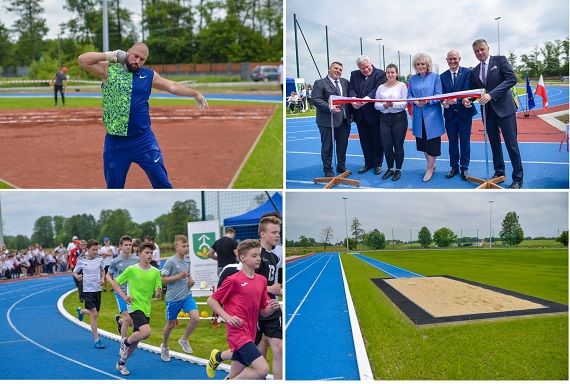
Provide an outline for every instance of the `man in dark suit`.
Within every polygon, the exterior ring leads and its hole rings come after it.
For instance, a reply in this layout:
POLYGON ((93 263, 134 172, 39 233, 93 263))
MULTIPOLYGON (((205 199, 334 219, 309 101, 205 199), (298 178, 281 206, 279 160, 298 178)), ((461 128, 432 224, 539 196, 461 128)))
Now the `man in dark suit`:
MULTIPOLYGON (((352 103, 353 109, 353 119, 357 126, 360 142, 364 157, 365 165, 357 172, 360 174, 364 173, 373 168, 376 175, 382 174, 382 164, 384 155, 379 126, 380 112, 374 108, 374 103, 356 102, 352 103)), ((385 72, 374 67, 368 57, 363 55, 357 58, 356 62, 359 69, 351 72, 348 94, 349 97, 366 98, 374 99, 377 90, 379 86, 387 81, 385 72)))
MULTIPOLYGON (((460 99, 448 99, 443 101, 444 111, 445 126, 449 142, 449 151, 451 171, 445 176, 450 179, 461 172, 462 180, 467 180, 470 157, 470 140, 472 124, 472 118, 477 112, 475 108, 465 108, 460 99)), ((470 69, 459 66, 461 58, 457 51, 453 50, 448 52, 446 59, 449 69, 440 75, 443 93, 457 92, 472 89, 471 81, 472 73, 470 69)))
POLYGON ((349 85, 346 79, 341 78, 343 66, 338 62, 333 62, 330 66, 328 72, 328 76, 315 82, 313 87, 312 96, 313 105, 316 107, 316 120, 321 136, 321 156, 323 164, 323 169, 326 177, 334 177, 332 165, 332 155, 333 141, 331 126, 331 110, 333 113, 334 135, 334 139, 336 143, 337 163, 337 172, 342 173, 346 171, 346 154, 350 129, 351 108, 349 104, 335 105, 332 110, 329 107, 329 95, 347 96, 347 93, 349 85))
MULTIPOLYGON (((493 162, 495 173, 492 178, 505 176, 505 165, 502 150, 499 129, 502 134, 513 168, 512 177, 513 181, 509 189, 520 189, 523 184, 523 168, 517 138, 516 107, 509 90, 516 84, 517 80, 512 68, 505 56, 490 56, 487 42, 483 39, 478 39, 472 45, 475 56, 481 62, 474 69, 472 73, 472 85, 476 88, 485 88, 486 92, 480 99, 481 108, 486 108, 486 128, 493 155, 493 162)), ((464 98, 463 103, 467 108, 472 107, 472 101, 468 98, 464 98)))

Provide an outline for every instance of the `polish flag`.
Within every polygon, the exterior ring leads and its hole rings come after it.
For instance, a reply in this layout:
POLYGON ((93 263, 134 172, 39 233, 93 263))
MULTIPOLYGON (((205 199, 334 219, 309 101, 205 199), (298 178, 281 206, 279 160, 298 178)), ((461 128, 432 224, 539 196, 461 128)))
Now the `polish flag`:
POLYGON ((548 99, 546 94, 546 90, 544 84, 542 75, 540 75, 539 81, 536 89, 535 94, 541 96, 543 101, 543 107, 548 113, 548 99))

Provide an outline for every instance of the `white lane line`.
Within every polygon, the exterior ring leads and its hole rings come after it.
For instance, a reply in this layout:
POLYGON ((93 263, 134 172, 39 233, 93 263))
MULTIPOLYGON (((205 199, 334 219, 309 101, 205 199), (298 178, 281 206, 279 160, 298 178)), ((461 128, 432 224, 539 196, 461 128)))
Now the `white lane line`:
POLYGON ((11 319, 11 312, 14 307, 22 301, 41 293, 60 288, 60 286, 49 288, 36 292, 24 297, 13 304, 8 310, 6 316, 11 328, 18 334, 23 338, 31 343, 44 350, 55 355, 71 362, 92 370, 107 376, 117 379, 124 380, 124 378, 120 376, 113 375, 101 370, 78 361, 70 358, 52 350, 40 344, 26 336, 16 328, 11 319))
POLYGON ((318 281, 323 272, 326 268, 332 257, 331 255, 327 261, 311 286, 297 307, 287 322, 285 326, 285 330, 286 330, 293 320, 302 306, 306 300, 308 296, 318 281))
POLYGON ((290 278, 286 280, 286 283, 288 283, 293 279, 309 268, 316 263, 321 260, 323 256, 321 256, 316 260, 305 268, 290 278))
POLYGON ((359 373, 360 380, 374 380, 366 349, 356 313, 350 292, 343 266, 339 255, 339 259, 344 286, 352 333, 359 373))

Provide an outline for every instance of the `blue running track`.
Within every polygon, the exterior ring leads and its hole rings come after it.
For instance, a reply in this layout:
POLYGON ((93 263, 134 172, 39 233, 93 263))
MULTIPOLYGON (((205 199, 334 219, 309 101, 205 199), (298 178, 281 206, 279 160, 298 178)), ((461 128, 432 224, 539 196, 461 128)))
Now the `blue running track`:
POLYGON ((355 322, 356 317, 353 311, 351 299, 347 295, 339 253, 320 253, 315 255, 289 262, 286 266, 286 353, 286 380, 349 380, 372 379, 371 371, 363 346, 358 324, 351 325, 351 311, 355 322), (355 345, 359 340, 362 345, 355 345), (353 327, 358 329, 353 337, 355 331, 353 327))
MULTIPOLYGON (((436 162, 436 171, 429 182, 423 182, 426 162, 423 154, 417 151, 415 140, 404 142, 405 157, 401 179, 395 182, 390 179, 384 180, 370 171, 360 175, 355 172, 365 164, 358 139, 349 139, 346 167, 353 172, 349 178, 360 181, 361 189, 370 188, 397 189, 462 189, 471 190, 477 187, 477 183, 464 181, 458 176, 448 180, 444 175, 450 170, 449 161, 448 141, 442 141, 441 155, 436 162)), ((286 189, 322 189, 325 184, 314 184, 314 178, 324 177, 320 152, 320 135, 314 118, 286 118, 286 189)), ((569 180, 569 155, 565 144, 560 152, 560 142, 518 142, 524 169, 524 189, 568 189, 570 185, 569 180)), ((488 145, 489 174, 487 174, 484 142, 471 141, 471 160, 469 170, 471 176, 484 179, 490 178, 494 174, 491 149, 488 145)), ((547 87, 550 108, 569 103, 569 92, 567 87, 547 87)), ((507 189, 511 182, 512 168, 504 142, 502 146, 506 167, 506 182, 500 185, 507 189)), ((537 106, 531 112, 542 109, 542 98, 536 97, 537 106)), ((356 124, 351 125, 351 135, 358 135, 356 124)), ((351 189, 357 187, 342 184, 334 188, 351 189)), ((526 96, 521 96, 521 104, 526 106, 526 96)), ((481 119, 481 115, 477 114, 474 119, 481 119)), ((559 141, 564 136, 561 131, 559 141)), ((384 173, 386 165, 384 160, 384 173)))
POLYGON ((352 254, 356 257, 360 259, 370 265, 378 269, 379 269, 393 278, 408 278, 423 277, 425 276, 388 264, 369 257, 358 254, 352 254))
MULTIPOLYGON (((204 366, 173 358, 170 362, 166 363, 161 360, 159 354, 139 349, 136 350, 127 362, 127 367, 131 372, 130 376, 124 377, 114 368, 118 358, 119 342, 102 336, 102 341, 106 348, 101 350, 95 349, 91 332, 79 326, 58 311, 57 304, 60 297, 75 288, 71 275, 67 274, 57 276, 24 280, 17 280, 0 284, 0 330, 0 353, 5 359, 0 376, 1 380, 97 380, 118 379, 141 380, 208 380, 204 366)), ((218 371, 214 379, 221 380, 226 376, 227 372, 218 371)), ((154 321, 164 321, 164 313, 154 314, 154 321)), ((75 298, 77 293, 71 293, 75 298)))

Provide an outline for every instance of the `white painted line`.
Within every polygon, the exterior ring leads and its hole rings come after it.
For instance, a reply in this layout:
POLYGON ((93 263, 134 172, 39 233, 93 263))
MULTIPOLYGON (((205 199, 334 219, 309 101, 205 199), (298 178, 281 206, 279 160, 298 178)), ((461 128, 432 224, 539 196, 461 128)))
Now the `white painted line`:
POLYGON ((374 380, 370 364, 368 358, 363 338, 358 321, 354 306, 341 260, 339 255, 339 259, 344 286, 352 332, 354 345, 356 354, 357 364, 359 372, 360 380, 374 380))
POLYGON ((124 380, 124 378, 120 376, 113 375, 86 364, 80 362, 71 358, 54 351, 44 346, 29 338, 19 331, 14 325, 11 320, 11 312, 14 307, 19 303, 24 300, 32 296, 52 290, 60 288, 57 285, 56 287, 48 288, 41 291, 38 291, 22 298, 14 303, 8 310, 6 316, 11 328, 22 337, 26 340, 30 342, 40 348, 46 351, 71 362, 92 370, 115 379, 119 379, 124 380))

